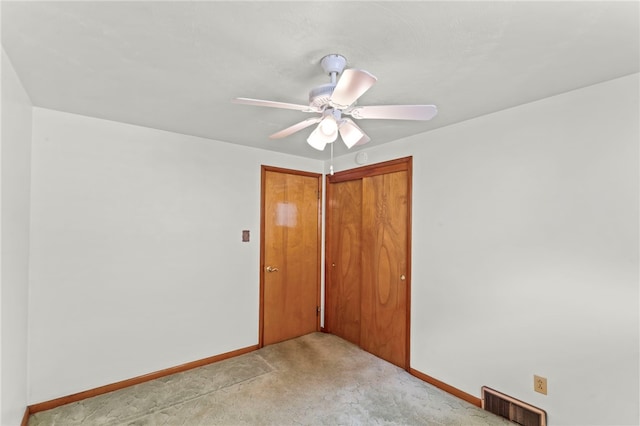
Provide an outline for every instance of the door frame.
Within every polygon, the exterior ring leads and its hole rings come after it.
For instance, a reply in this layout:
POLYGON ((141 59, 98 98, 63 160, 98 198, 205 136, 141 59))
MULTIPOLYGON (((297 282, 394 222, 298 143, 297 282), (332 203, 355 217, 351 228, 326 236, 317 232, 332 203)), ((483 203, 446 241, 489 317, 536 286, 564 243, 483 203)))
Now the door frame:
MULTIPOLYGON (((321 294, 321 276, 322 228, 322 174, 265 165, 261 165, 260 228, 260 251, 259 280, 259 340, 258 344, 259 348, 264 347, 264 294, 265 242, 265 190, 266 172, 272 172, 290 174, 316 178, 318 185, 317 189, 318 197, 317 208, 318 240, 317 254, 316 289, 316 305, 320 308, 321 294)), ((316 317, 316 331, 320 331, 320 316, 318 311, 316 317)))
MULTIPOLYGON (((407 249, 406 299, 406 341, 405 370, 410 371, 411 303, 411 283, 412 269, 411 262, 412 254, 411 250, 412 240, 412 156, 401 158, 347 170, 326 176, 326 202, 327 206, 331 200, 332 184, 401 171, 407 171, 407 249)), ((327 207, 326 213, 325 246, 325 314, 331 311, 326 307, 332 300, 327 279, 331 275, 328 266, 333 260, 330 253, 331 243, 331 233, 329 228, 331 221, 331 209, 327 207)), ((325 331, 331 333, 331 317, 324 317, 325 331)))

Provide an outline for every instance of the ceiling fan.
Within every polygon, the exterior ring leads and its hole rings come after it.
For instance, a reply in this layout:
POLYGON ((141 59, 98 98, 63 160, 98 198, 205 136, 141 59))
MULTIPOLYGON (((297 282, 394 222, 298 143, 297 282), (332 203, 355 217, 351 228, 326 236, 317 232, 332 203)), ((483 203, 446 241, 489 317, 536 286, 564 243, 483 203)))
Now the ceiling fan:
POLYGON ((288 109, 311 113, 319 113, 320 115, 300 122, 273 134, 268 137, 274 139, 283 138, 313 125, 318 124, 306 141, 314 148, 321 151, 336 140, 339 134, 348 149, 356 145, 364 145, 371 140, 349 116, 357 119, 431 120, 437 113, 437 107, 433 105, 394 105, 356 106, 356 101, 377 81, 376 77, 366 71, 357 69, 345 69, 346 61, 344 56, 337 54, 331 54, 322 58, 320 64, 323 69, 330 77, 331 82, 314 88, 309 93, 309 105, 304 105, 247 98, 236 98, 231 101, 240 104, 288 109))

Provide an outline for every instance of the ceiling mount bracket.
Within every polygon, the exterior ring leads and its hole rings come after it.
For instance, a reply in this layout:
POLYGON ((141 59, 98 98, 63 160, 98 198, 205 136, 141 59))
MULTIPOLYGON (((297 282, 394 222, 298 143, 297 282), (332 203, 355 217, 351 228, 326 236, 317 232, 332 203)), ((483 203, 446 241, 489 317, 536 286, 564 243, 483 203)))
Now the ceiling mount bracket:
POLYGON ((325 56, 321 59, 320 64, 327 75, 331 75, 333 73, 340 75, 344 69, 346 65, 346 59, 344 56, 337 54, 330 54, 325 56))

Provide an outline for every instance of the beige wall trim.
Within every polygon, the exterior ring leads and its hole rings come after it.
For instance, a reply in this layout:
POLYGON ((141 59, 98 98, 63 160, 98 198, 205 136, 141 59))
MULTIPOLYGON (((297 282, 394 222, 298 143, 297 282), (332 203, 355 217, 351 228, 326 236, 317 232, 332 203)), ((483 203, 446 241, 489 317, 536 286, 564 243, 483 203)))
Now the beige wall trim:
POLYGON ((468 402, 478 407, 481 407, 481 399, 474 396, 456 388, 441 381, 412 368, 409 368, 408 372, 414 376, 444 391, 468 402))
POLYGON ((23 426, 28 426, 29 417, 31 412, 30 411, 29 407, 27 407, 25 408, 25 412, 24 414, 20 425, 23 426))

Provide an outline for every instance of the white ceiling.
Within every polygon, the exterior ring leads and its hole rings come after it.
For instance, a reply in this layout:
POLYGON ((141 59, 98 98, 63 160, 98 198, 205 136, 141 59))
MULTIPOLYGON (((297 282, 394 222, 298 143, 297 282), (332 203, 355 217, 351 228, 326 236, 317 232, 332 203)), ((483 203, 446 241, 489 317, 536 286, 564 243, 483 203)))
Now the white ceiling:
MULTIPOLYGON (((283 140, 268 140, 268 135, 310 117, 304 112, 231 104, 232 97, 246 97, 306 104, 310 88, 329 81, 318 64, 324 54, 339 53, 347 57, 347 66, 366 70, 378 77, 378 83, 360 98, 359 105, 398 104, 437 104, 440 113, 431 122, 361 120, 357 123, 372 138, 369 147, 639 71, 639 3, 607 1, 537 2, 506 1, 438 2, 332 2, 244 2, 131 1, 127 2, 16 2, 2 1, 2 42, 34 105, 314 158, 328 159, 328 149, 321 153, 305 144, 311 127, 283 140)), ((348 152, 342 142, 335 143, 335 156, 348 152)))

